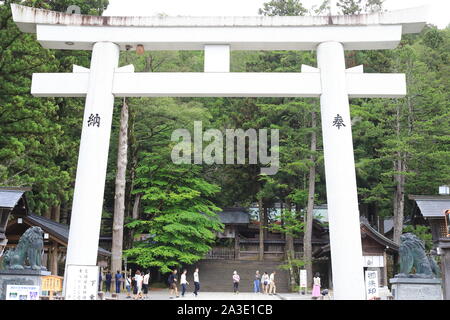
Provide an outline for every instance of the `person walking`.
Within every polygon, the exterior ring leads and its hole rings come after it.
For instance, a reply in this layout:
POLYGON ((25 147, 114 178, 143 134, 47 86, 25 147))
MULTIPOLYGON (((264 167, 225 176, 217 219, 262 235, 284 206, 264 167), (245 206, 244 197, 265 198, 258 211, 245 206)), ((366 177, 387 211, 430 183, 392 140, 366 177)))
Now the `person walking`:
POLYGON ((125 285, 127 293, 127 299, 131 298, 131 286, 132 280, 130 276, 126 276, 125 281, 125 285))
POLYGON ((142 292, 143 276, 141 274, 140 270, 137 270, 135 274, 135 278, 137 290, 137 298, 142 299, 142 292))
POLYGON ((200 291, 199 273, 199 268, 196 268, 193 275, 194 277, 194 286, 195 288, 193 293, 196 297, 198 294, 199 289, 200 291))
POLYGON ((101 268, 99 272, 98 287, 98 291, 102 291, 102 273, 101 268))
POLYGON ((321 296, 321 292, 320 291, 321 285, 320 274, 317 272, 314 277, 313 280, 313 284, 312 297, 313 299, 317 299, 321 296))
POLYGON ((269 283, 270 279, 268 273, 266 272, 265 271, 262 277, 262 286, 263 292, 264 294, 268 294, 269 283))
POLYGON ((259 270, 257 270, 255 274, 254 287, 254 292, 256 293, 260 293, 261 276, 259 272, 259 270))
POLYGON ((187 285, 189 285, 189 283, 186 278, 187 274, 187 270, 184 270, 181 276, 180 281, 182 291, 181 296, 184 297, 186 290, 187 285))
POLYGON ((176 273, 177 275, 177 270, 175 269, 170 275, 168 279, 169 285, 169 293, 170 299, 173 299, 173 296, 171 295, 175 295, 177 299, 179 297, 178 293, 177 284, 177 278, 176 273))
POLYGON ((131 281, 133 292, 133 299, 137 299, 137 294, 138 294, 136 282, 136 278, 134 277, 132 277, 132 281, 131 281))
POLYGON ((273 271, 270 276, 269 279, 270 280, 269 287, 269 295, 273 295, 276 294, 276 286, 275 277, 276 273, 277 272, 273 271))
POLYGON ((111 288, 112 276, 110 271, 108 271, 105 277, 106 291, 107 292, 111 292, 111 288))
POLYGON ((143 286, 142 284, 144 299, 148 299, 149 282, 150 278, 150 272, 151 271, 147 270, 143 278, 143 286))
POLYGON ((240 277, 237 272, 238 271, 234 271, 233 274, 233 278, 232 276, 233 281, 233 285, 234 293, 237 294, 239 293, 238 288, 239 290, 239 285, 240 277))
POLYGON ((117 271, 117 273, 115 275, 115 291, 118 295, 119 294, 121 290, 120 289, 122 276, 120 272, 121 271, 117 271))

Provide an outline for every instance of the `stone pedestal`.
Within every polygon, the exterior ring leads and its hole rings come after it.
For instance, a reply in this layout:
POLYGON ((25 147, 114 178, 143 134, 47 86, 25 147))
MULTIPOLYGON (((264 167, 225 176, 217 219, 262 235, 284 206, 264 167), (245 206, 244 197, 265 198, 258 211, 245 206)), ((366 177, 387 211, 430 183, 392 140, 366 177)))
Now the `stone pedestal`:
POLYGON ((23 270, 0 270, 0 300, 6 300, 6 295, 7 285, 32 285, 41 286, 41 277, 52 274, 48 271, 38 270, 25 269, 23 270))
POLYGON ((442 238, 440 239, 439 240, 439 246, 441 258, 441 269, 443 282, 444 292, 444 299, 446 300, 450 300, 450 238, 442 238))
POLYGON ((392 285, 391 289, 394 300, 443 300, 442 294, 441 279, 408 278, 393 278, 389 280, 392 285))

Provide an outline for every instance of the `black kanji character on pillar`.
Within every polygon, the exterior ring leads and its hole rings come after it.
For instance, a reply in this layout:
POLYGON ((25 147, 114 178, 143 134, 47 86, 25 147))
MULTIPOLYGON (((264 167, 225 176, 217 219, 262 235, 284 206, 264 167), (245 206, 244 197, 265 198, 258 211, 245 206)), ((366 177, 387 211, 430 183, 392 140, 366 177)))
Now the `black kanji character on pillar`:
POLYGON ((88 123, 88 127, 92 125, 93 126, 97 125, 98 128, 100 125, 100 117, 97 113, 95 116, 92 114, 89 116, 88 123))
POLYGON ((333 126, 337 126, 337 127, 339 130, 341 126, 344 126, 345 128, 345 125, 343 121, 343 119, 338 113, 336 117, 335 117, 333 122, 333 126))

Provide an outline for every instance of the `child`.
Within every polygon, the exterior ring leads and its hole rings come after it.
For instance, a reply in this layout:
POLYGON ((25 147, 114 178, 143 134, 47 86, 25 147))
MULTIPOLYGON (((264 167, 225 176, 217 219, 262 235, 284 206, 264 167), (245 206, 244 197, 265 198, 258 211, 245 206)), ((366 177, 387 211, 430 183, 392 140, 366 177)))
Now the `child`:
POLYGON ((321 296, 320 287, 321 286, 320 279, 320 274, 318 273, 316 273, 313 279, 313 285, 312 298, 315 299, 316 299, 321 296))

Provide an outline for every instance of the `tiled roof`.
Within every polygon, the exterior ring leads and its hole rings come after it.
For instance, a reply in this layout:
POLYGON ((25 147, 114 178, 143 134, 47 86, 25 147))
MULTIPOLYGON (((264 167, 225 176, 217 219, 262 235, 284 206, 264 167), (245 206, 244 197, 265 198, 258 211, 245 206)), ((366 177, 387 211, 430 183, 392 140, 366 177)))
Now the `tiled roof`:
POLYGON ((444 210, 450 209, 450 196, 445 195, 427 196, 413 195, 409 195, 409 199, 415 200, 418 206, 423 217, 428 218, 444 218, 444 210))
POLYGON ((0 188, 0 208, 9 208, 11 209, 15 207, 18 202, 25 192, 27 190, 18 189, 10 188, 12 189, 6 188, 0 188))
MULTIPOLYGON (((68 242, 69 230, 69 226, 64 224, 58 223, 45 217, 33 214, 29 214, 23 219, 28 220, 30 224, 39 226, 46 232, 66 243, 68 242)), ((103 256, 111 256, 110 252, 100 247, 99 246, 98 253, 103 256)))
POLYGON ((250 222, 250 217, 248 212, 243 208, 226 208, 222 210, 224 211, 218 213, 221 222, 225 224, 249 224, 250 222))
MULTIPOLYGON (((398 251, 399 247, 397 244, 377 231, 377 230, 370 226, 370 224, 362 217, 360 217, 360 225, 361 231, 363 231, 371 238, 382 245, 389 247, 389 250, 396 252, 398 251)), ((317 249, 313 252, 313 256, 318 257, 322 256, 330 251, 330 245, 329 243, 317 249)))

